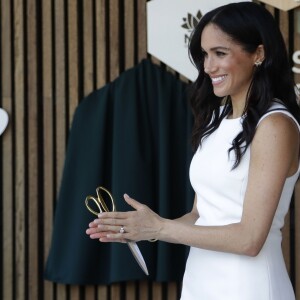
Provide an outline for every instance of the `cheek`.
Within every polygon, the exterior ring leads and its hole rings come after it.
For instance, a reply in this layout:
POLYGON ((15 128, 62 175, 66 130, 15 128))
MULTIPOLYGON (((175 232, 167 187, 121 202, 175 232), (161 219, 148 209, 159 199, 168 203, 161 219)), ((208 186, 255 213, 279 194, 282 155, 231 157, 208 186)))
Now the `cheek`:
POLYGON ((238 81, 246 81, 251 80, 251 79, 253 75, 253 66, 248 64, 242 63, 238 63, 230 69, 230 72, 234 79, 238 81))
POLYGON ((224 60, 220 65, 221 70, 222 68, 222 72, 229 74, 235 74, 240 68, 239 64, 236 62, 232 60, 224 60))

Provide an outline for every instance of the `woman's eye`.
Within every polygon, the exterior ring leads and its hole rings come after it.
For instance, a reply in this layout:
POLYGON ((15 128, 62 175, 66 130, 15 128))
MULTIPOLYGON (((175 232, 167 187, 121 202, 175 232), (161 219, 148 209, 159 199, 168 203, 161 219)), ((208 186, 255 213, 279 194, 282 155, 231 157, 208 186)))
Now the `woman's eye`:
POLYGON ((220 57, 223 56, 227 55, 226 54, 225 52, 220 51, 216 51, 216 55, 220 57))

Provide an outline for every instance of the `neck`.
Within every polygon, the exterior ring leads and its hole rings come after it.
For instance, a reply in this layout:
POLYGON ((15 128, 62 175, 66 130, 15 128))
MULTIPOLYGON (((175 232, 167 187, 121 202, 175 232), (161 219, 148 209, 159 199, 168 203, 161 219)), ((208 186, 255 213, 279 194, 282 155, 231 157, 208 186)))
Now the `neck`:
POLYGON ((232 111, 228 117, 232 119, 241 117, 244 111, 246 102, 245 100, 239 100, 233 99, 231 98, 232 107, 232 111))

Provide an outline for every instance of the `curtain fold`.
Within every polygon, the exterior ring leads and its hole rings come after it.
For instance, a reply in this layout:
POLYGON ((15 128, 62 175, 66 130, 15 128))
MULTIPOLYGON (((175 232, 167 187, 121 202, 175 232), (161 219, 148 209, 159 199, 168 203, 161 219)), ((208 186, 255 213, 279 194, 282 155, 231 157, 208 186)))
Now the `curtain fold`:
POLYGON ((189 166, 192 155, 189 142, 193 119, 187 101, 187 84, 179 80, 175 76, 148 60, 143 60, 137 66, 124 72, 115 80, 89 95, 81 101, 75 112, 69 137, 62 180, 56 208, 51 246, 45 269, 45 279, 64 284, 107 284, 123 281, 147 279, 160 282, 165 281, 181 281, 188 247, 160 242, 155 243, 143 242, 138 243, 147 265, 150 274, 148 278, 139 267, 126 244, 103 244, 96 240, 92 240, 85 234, 88 224, 95 218, 85 207, 84 200, 87 195, 95 195, 95 189, 100 185, 110 190, 116 202, 117 210, 125 211, 132 209, 124 202, 122 194, 127 193, 132 197, 145 204, 162 216, 168 218, 176 218, 191 210, 194 196, 188 178, 189 166))

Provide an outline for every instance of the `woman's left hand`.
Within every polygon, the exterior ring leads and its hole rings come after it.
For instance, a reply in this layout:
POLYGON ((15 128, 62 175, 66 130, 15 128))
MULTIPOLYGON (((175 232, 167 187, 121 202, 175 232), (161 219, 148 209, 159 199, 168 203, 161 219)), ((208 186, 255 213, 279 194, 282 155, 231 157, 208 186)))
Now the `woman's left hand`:
POLYGON ((159 234, 163 225, 163 219, 155 213, 147 206, 131 198, 125 193, 124 198, 127 203, 135 209, 135 211, 121 212, 105 212, 98 215, 98 218, 89 224, 89 229, 85 232, 93 239, 98 239, 102 242, 118 242, 135 241, 155 239, 159 239, 159 234), (122 233, 121 227, 125 231, 122 233))

